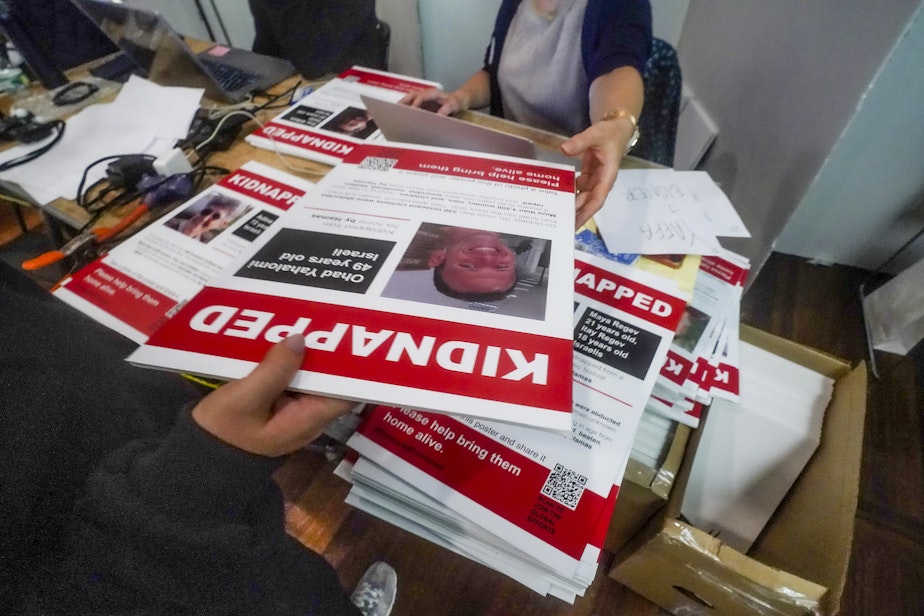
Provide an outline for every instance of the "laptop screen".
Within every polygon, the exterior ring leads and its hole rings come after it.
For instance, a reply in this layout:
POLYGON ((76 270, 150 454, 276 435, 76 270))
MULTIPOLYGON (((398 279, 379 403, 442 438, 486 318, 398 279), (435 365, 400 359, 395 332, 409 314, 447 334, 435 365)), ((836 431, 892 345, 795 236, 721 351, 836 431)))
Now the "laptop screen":
POLYGON ((448 116, 439 115, 434 112, 368 96, 361 95, 361 99, 386 140, 504 155, 572 166, 580 166, 580 160, 567 156, 560 152, 538 147, 529 139, 448 116))
POLYGON ((181 36, 175 32, 159 14, 119 3, 94 0, 74 0, 118 46, 140 66, 147 78, 156 83, 167 86, 201 87, 214 94, 217 86, 199 64, 181 36))
POLYGON ((96 23, 69 0, 0 0, 0 30, 13 45, 45 87, 51 89, 67 83, 65 71, 90 61, 105 57, 118 52, 118 47, 98 29, 96 23))

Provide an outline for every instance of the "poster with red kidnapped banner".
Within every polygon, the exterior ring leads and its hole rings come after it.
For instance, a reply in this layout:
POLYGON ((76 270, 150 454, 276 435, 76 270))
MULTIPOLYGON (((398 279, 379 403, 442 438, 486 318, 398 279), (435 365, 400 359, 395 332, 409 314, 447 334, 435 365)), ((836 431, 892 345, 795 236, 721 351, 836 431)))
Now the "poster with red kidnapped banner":
POLYGON ((702 258, 690 301, 684 312, 682 322, 672 343, 654 391, 657 396, 670 402, 676 402, 687 397, 707 404, 713 393, 732 398, 735 392, 739 316, 741 296, 750 267, 746 259, 730 251, 724 250, 721 255, 702 258))
POLYGON ((259 148, 273 150, 330 165, 336 165, 359 144, 385 141, 382 133, 368 114, 360 97, 364 95, 397 103, 408 91, 440 87, 440 83, 383 71, 354 66, 300 99, 278 114, 275 118, 246 137, 247 142, 259 148))
POLYGON ((559 164, 412 145, 360 144, 242 256, 191 298, 128 359, 136 364, 227 380, 245 376, 273 344, 296 332, 305 335, 307 354, 291 387, 296 390, 372 403, 458 413, 570 434, 572 405, 571 387, 574 238, 574 168, 559 164))
POLYGON ((93 261, 62 280, 53 291, 54 295, 99 322, 139 344, 143 342, 167 320, 174 311, 220 273, 240 255, 249 252, 256 241, 273 226, 294 203, 313 188, 313 183, 254 161, 249 161, 208 188, 167 212, 93 261))

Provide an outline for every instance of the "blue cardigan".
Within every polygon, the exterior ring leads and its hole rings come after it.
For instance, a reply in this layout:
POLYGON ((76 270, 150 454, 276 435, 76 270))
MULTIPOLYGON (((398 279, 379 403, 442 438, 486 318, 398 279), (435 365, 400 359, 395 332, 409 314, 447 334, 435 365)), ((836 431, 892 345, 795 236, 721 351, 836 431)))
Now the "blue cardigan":
MULTIPOLYGON (((651 7, 648 0, 588 0, 582 31, 582 58, 588 84, 598 77, 622 66, 633 66, 642 74, 651 51, 652 39, 651 7)), ((497 75, 499 62, 508 29, 521 0, 504 0, 499 8, 491 41, 486 51, 484 69, 489 73, 491 92, 491 114, 504 117, 497 75)))

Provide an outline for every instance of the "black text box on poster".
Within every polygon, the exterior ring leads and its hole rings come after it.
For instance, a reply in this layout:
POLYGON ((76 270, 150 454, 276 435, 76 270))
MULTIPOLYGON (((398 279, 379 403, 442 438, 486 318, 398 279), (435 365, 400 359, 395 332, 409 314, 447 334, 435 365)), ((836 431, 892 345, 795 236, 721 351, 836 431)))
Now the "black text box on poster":
POLYGON ((652 333, 638 328, 613 317, 589 308, 576 327, 574 333, 574 351, 595 359, 613 368, 640 379, 645 377, 660 342, 660 337, 652 333))
POLYGON ((356 293, 365 293, 394 246, 394 242, 360 237, 355 237, 293 229, 282 229, 237 272, 236 276, 356 293))

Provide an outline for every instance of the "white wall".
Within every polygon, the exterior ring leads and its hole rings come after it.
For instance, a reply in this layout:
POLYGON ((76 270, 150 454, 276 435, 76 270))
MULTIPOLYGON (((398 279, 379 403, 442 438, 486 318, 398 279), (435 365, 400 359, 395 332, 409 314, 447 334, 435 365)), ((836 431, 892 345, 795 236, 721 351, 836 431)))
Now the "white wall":
MULTIPOLYGON (((922 0, 891 0, 887 2, 842 2, 838 0, 776 0, 692 0, 687 12, 679 47, 684 80, 718 126, 719 136, 701 166, 724 187, 753 235, 751 239, 726 242, 729 247, 751 258, 755 272, 762 265, 776 240, 840 138, 872 80, 922 0)), ((851 236, 841 225, 825 229, 825 233, 847 233, 848 241, 867 242, 876 238, 851 236)), ((881 156, 895 155, 890 148, 878 148, 881 156)), ((882 122, 906 122, 886 115, 882 122)), ((842 219, 855 214, 844 208, 842 219)))
POLYGON ((678 46, 690 0, 651 0, 653 31, 654 36, 666 41, 676 48, 678 46))
POLYGON ((500 0, 419 0, 424 73, 425 78, 440 82, 447 91, 455 90, 470 76, 483 66, 484 54, 490 38, 500 0))
MULTIPOLYGON (((206 13, 206 17, 212 22, 212 30, 216 41, 240 47, 249 48, 253 38, 253 28, 250 22, 248 31, 247 26, 250 21, 250 16, 246 0, 216 0, 215 5, 231 17, 224 23, 232 40, 226 40, 213 11, 211 0, 201 0, 200 3, 206 13), (237 15, 244 15, 247 19, 240 19, 237 15)), ((195 2, 188 0, 123 0, 125 4, 144 7, 161 12, 175 29, 183 34, 204 40, 210 40, 206 26, 199 14, 195 2)))
POLYGON ((416 77, 423 77, 424 73, 422 53, 421 32, 417 0, 376 0, 376 11, 379 18, 387 22, 391 29, 391 42, 389 56, 389 70, 401 74, 416 77))
MULTIPOLYGON (((924 10, 921 6, 861 99, 855 113, 782 233, 776 247, 781 252, 876 270, 924 226, 924 123, 922 116, 924 89, 924 10)), ((899 271, 924 256, 924 241, 918 241, 900 254, 888 270, 899 271)))

